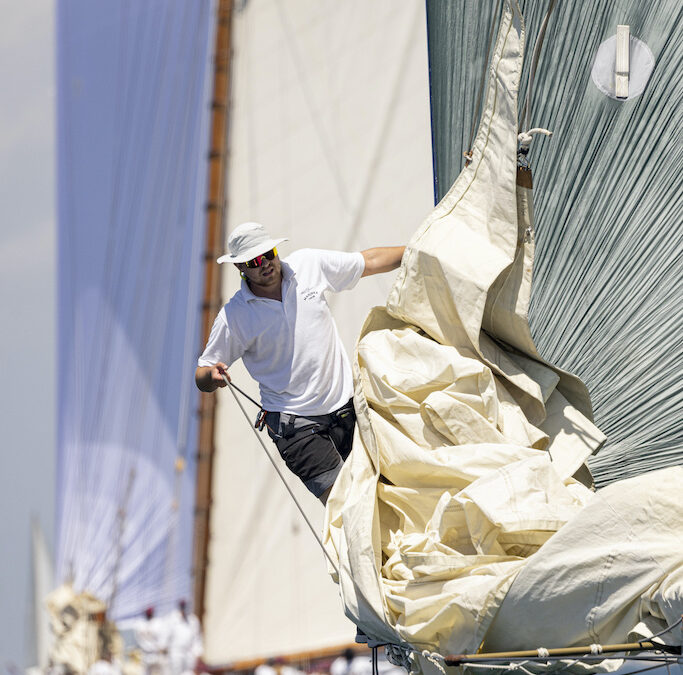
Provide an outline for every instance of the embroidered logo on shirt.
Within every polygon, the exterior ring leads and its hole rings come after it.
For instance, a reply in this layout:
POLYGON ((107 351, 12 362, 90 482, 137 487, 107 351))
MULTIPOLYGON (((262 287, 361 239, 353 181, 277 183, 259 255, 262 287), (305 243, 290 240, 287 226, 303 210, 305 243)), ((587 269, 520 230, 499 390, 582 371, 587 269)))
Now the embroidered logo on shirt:
POLYGON ((306 300, 310 300, 314 299, 319 295, 319 291, 315 290, 309 290, 303 294, 303 299, 306 300))

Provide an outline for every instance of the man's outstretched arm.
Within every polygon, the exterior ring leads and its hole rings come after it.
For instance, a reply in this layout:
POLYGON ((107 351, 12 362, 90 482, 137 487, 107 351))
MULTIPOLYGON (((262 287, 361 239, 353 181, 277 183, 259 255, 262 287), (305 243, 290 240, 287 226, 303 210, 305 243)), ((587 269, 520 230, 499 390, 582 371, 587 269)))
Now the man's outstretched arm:
POLYGON ((230 378, 226 364, 220 362, 211 366, 197 367, 195 374, 195 378, 196 386, 202 391, 207 393, 215 391, 219 387, 224 387, 228 385, 223 378, 224 374, 230 382, 230 378))
POLYGON ((362 275, 364 277, 393 270, 400 266, 401 261, 405 248, 403 245, 396 247, 380 247, 368 249, 361 252, 365 261, 365 269, 362 275))

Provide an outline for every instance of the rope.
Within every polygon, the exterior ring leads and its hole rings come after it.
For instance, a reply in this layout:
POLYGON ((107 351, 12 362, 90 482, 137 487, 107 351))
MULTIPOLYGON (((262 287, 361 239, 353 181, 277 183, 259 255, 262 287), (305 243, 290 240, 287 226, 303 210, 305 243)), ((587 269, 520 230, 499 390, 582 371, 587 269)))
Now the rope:
MULTIPOLYGON (((235 390, 242 394, 245 398, 261 409, 261 405, 257 402, 236 385, 235 385, 223 374, 223 379, 230 387, 230 391, 257 438, 267 456, 288 492, 315 538, 328 561, 334 570, 338 578, 340 578, 340 572, 339 568, 329 555, 316 531, 290 487, 285 477, 279 468, 255 427, 251 425, 251 422, 248 414, 235 393, 235 390)), ((408 654, 413 648, 393 643, 392 644, 386 643, 385 650, 392 647, 395 658, 401 659, 400 653, 408 654)), ((356 583, 352 576, 351 571, 345 566, 345 571, 357 589, 356 583)), ((404 665, 409 671, 409 659, 405 658, 408 665, 404 665)))
POLYGON ((393 643, 387 643, 385 646, 385 653, 389 662, 393 664, 401 667, 410 672, 412 668, 410 657, 412 652, 412 648, 405 647, 401 645, 393 643))
POLYGON ((647 638, 647 641, 650 641, 672 630, 683 623, 683 614, 680 619, 668 626, 663 630, 653 635, 649 638, 647 638))
POLYGON ((328 553, 315 529, 307 516, 298 500, 289 486, 287 481, 274 460, 258 432, 252 425, 248 414, 240 401, 234 391, 236 389, 252 402, 261 407, 258 403, 230 382, 224 374, 222 376, 225 382, 230 385, 230 391, 253 431, 256 437, 281 480, 312 533, 328 561, 335 571, 338 578, 339 576, 339 569, 328 553))
POLYGON ((436 667, 439 671, 445 675, 446 673, 445 669, 441 663, 444 659, 439 655, 435 653, 426 650, 421 651, 421 656, 422 656, 436 667))
POLYGON ((520 132, 518 135, 518 142, 520 150, 527 151, 533 139, 533 135, 538 134, 542 134, 546 136, 552 136, 552 132, 542 128, 534 128, 524 132, 520 132))
POLYGON ((227 379, 228 378, 223 374, 223 378, 229 386, 236 390, 252 403, 260 409, 261 409, 261 405, 254 399, 245 392, 231 381, 227 379))

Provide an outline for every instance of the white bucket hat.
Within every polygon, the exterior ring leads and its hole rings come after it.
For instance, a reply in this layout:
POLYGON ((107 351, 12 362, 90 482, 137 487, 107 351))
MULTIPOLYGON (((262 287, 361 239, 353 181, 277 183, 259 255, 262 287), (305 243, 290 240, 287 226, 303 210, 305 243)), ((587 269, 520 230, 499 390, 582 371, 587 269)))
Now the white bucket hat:
POLYGON ((217 263, 244 263, 271 250, 281 243, 288 240, 285 238, 274 239, 270 237, 263 225, 255 222, 246 222, 237 226, 230 234, 227 242, 230 253, 217 258, 217 263))

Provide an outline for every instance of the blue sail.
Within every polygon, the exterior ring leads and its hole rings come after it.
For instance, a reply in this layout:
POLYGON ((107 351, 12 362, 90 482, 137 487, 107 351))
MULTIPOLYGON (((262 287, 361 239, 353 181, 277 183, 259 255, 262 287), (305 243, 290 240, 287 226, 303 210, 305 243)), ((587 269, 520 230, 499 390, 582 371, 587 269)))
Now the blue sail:
POLYGON ((198 344, 211 82, 210 54, 215 19, 209 2, 99 2, 63 0, 58 4, 58 197, 59 297, 56 582, 72 580, 75 590, 87 590, 108 604, 112 619, 133 616, 151 604, 163 611, 190 594, 197 393, 191 380, 198 344))

